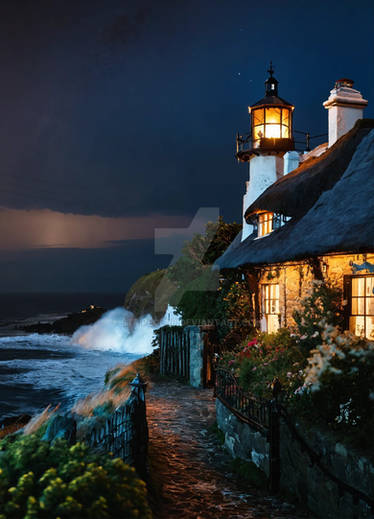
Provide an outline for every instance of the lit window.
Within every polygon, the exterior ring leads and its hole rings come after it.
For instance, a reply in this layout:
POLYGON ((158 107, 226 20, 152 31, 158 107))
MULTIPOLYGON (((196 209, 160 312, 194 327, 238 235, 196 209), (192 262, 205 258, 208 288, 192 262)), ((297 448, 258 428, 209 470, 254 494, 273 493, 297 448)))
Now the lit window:
POLYGON ((276 332, 279 328, 279 284, 262 284, 261 287, 261 306, 263 318, 265 319, 266 329, 267 332, 270 333, 276 332))
POLYGON ((262 146, 261 141, 263 139, 289 139, 293 136, 291 135, 292 117, 292 107, 278 107, 266 106, 268 107, 251 108, 252 124, 252 136, 254 149, 262 146))
POLYGON ((374 276, 358 276, 352 277, 351 294, 351 312, 349 325, 350 331, 359 336, 374 340, 374 276))
POLYGON ((272 232, 273 228, 273 213, 267 212, 268 213, 263 213, 259 214, 258 219, 258 237, 264 236, 272 232))

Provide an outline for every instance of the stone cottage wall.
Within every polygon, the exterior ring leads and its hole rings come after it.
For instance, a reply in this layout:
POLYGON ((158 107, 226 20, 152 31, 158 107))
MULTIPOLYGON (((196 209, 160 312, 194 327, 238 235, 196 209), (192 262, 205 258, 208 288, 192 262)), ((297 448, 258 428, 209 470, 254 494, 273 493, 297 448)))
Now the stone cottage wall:
MULTIPOLYGON (((288 327, 292 328, 295 324, 293 317, 293 313, 295 309, 299 308, 301 299, 305 297, 311 285, 311 281, 316 278, 316 274, 311 263, 305 262, 299 262, 292 264, 284 264, 277 266, 269 266, 260 270, 259 284, 274 283, 278 283, 280 291, 280 310, 279 321, 281 327, 288 327)), ((343 290, 343 284, 344 276, 354 274, 353 264, 362 265, 365 261, 374 265, 374 254, 348 254, 340 255, 336 254, 334 255, 324 256, 319 258, 317 264, 323 279, 332 281, 343 290)), ((367 270, 363 270, 362 273, 367 273, 367 270)))

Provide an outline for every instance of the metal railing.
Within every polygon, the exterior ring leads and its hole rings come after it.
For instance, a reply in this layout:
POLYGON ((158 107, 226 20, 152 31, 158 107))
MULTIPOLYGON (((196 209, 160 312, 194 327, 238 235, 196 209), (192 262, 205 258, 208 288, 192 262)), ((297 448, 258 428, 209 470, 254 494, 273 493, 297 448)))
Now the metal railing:
POLYGON ((269 485, 272 492, 277 492, 279 488, 281 475, 280 452, 281 444, 280 421, 287 427, 294 441, 299 444, 301 452, 305 452, 309 458, 311 465, 315 465, 327 478, 338 486, 340 494, 346 493, 350 494, 355 504, 362 500, 370 509, 374 517, 374 498, 353 487, 333 474, 329 468, 324 465, 322 454, 314 451, 300 433, 288 411, 278 400, 281 389, 279 382, 274 381, 273 386, 274 399, 270 401, 261 401, 245 393, 238 383, 237 379, 227 370, 218 368, 216 372, 216 380, 215 393, 217 398, 235 415, 242 421, 249 424, 253 428, 265 433, 269 444, 269 485))
MULTIPOLYGON (((315 139, 319 139, 323 137, 327 137, 329 135, 326 133, 315 135, 311 135, 310 132, 301 131, 297 130, 293 130, 293 133, 305 136, 305 141, 294 140, 294 144, 300 146, 296 146, 298 152, 299 151, 307 151, 307 152, 311 150, 311 141, 315 139)), ((252 135, 251 133, 241 135, 237 132, 236 139, 236 153, 239 154, 243 152, 248 152, 253 148, 252 135)))
POLYGON ((146 460, 147 454, 148 432, 146 413, 145 393, 146 385, 138 374, 130 384, 132 388, 131 394, 127 401, 102 423, 95 425, 93 429, 88 433, 86 440, 88 445, 93 449, 105 452, 111 452, 114 457, 120 457, 127 463, 134 466, 140 475, 144 476, 146 472, 146 460))
POLYGON ((217 368, 216 373, 215 395, 220 400, 236 415, 242 420, 261 432, 267 434, 270 428, 271 422, 270 414, 271 414, 271 401, 262 401, 250 395, 243 390, 238 383, 237 379, 228 371, 221 368, 217 368))

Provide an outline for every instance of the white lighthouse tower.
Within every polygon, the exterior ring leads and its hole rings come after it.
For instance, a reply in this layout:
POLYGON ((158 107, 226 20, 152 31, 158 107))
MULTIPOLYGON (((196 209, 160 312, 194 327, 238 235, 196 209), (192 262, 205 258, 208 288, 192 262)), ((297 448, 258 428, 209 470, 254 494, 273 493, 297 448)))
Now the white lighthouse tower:
MULTIPOLYGON (((237 151, 236 155, 239 161, 249 163, 249 179, 246 183, 246 192, 243 198, 243 222, 242 241, 252 234, 253 226, 247 223, 244 216, 246 210, 260 195, 264 191, 279 178, 298 166, 299 154, 294 151, 294 142, 292 130, 292 119, 294 106, 278 96, 278 80, 273 76, 274 70, 270 62, 269 76, 265 83, 265 97, 247 109, 251 115, 251 133, 245 137, 237 135, 237 151)), ((266 226, 272 226, 272 221, 266 221, 266 226)))

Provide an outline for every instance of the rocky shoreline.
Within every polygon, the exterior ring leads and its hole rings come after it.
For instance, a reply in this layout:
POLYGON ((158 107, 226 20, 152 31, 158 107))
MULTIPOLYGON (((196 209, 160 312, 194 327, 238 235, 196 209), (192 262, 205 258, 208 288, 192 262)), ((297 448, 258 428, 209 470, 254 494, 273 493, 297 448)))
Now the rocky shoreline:
POLYGON ((17 326, 16 329, 27 333, 50 334, 71 335, 82 326, 92 324, 98 320, 107 310, 107 309, 97 306, 91 305, 78 312, 69 314, 65 317, 57 319, 53 322, 41 322, 30 324, 17 326))

